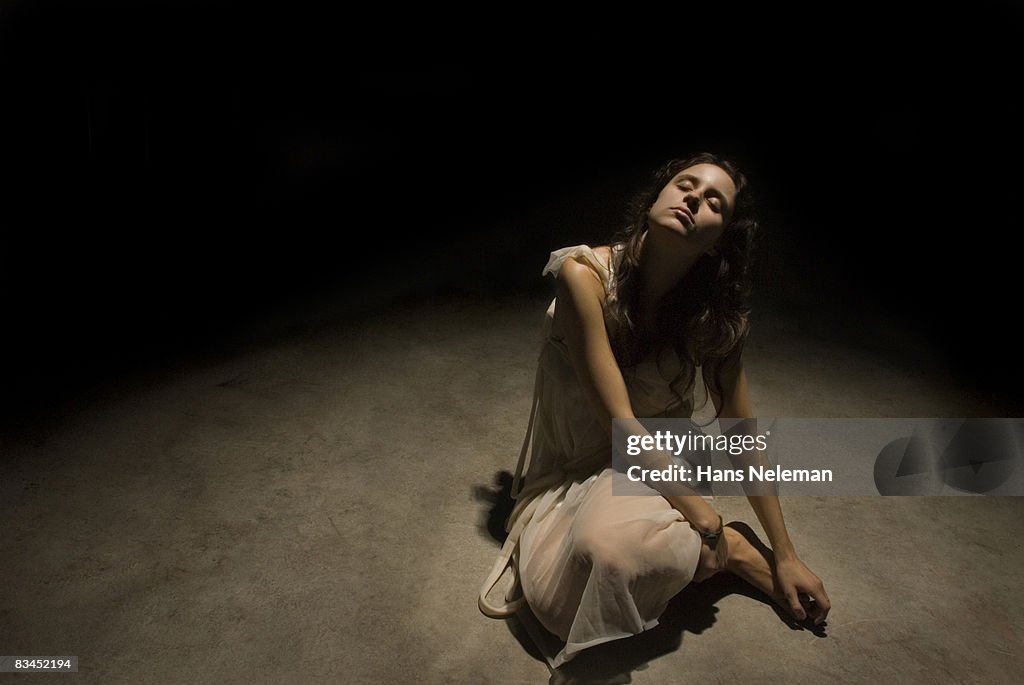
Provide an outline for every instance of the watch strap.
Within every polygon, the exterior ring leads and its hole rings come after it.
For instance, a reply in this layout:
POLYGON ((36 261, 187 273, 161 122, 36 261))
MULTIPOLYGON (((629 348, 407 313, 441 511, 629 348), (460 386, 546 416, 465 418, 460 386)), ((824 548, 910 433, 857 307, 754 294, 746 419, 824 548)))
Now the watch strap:
POLYGON ((724 522, 721 515, 719 513, 719 524, 716 530, 710 531, 704 531, 696 529, 703 540, 710 542, 717 541, 724 531, 724 522))

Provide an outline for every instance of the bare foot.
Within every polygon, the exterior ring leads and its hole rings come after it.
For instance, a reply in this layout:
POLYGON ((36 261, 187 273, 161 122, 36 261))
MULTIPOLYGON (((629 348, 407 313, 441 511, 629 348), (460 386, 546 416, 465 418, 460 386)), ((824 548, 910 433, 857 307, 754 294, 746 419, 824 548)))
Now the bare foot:
POLYGON ((773 601, 788 612, 789 604, 785 597, 777 587, 773 571, 774 557, 772 550, 759 540, 753 530, 746 524, 740 521, 734 521, 725 525, 725 534, 728 538, 729 550, 728 570, 768 595, 773 601))

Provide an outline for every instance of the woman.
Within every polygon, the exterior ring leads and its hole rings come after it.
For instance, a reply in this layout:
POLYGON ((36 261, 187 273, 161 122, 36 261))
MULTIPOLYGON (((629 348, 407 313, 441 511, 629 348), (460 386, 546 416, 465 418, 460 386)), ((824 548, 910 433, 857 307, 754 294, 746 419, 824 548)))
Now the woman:
POLYGON ((776 496, 748 496, 773 548, 762 552, 731 524, 725 526, 705 496, 670 494, 662 496, 612 495, 611 438, 612 418, 690 417, 697 365, 719 417, 753 417, 741 356, 748 328, 747 269, 751 240, 756 228, 745 177, 729 161, 704 153, 670 162, 656 172, 651 185, 634 200, 630 225, 610 247, 574 246, 555 251, 543 273, 556 276, 556 296, 547 313, 530 422, 513 485, 514 508, 507 524, 508 539, 478 598, 481 612, 494 617, 510 616, 526 601, 543 626, 566 642, 554 661, 557 667, 588 647, 641 632, 656 625, 669 600, 691 581, 699 582, 723 570, 734 573, 768 594, 797 619, 823 623, 831 606, 820 580, 796 555, 776 496), (504 603, 495 603, 487 596, 510 565, 515 579, 504 603), (532 454, 524 487, 519 488, 526 451, 532 454))

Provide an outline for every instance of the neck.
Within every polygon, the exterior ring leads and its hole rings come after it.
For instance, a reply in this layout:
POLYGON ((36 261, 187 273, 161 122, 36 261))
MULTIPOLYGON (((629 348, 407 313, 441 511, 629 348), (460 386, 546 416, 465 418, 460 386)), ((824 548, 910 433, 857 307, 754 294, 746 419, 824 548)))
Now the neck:
POLYGON ((639 267, 642 290, 640 297, 641 319, 645 324, 653 324, 653 318, 664 296, 677 285, 698 259, 700 255, 683 253, 678 249, 669 249, 653 244, 648 235, 643 238, 640 250, 639 267))

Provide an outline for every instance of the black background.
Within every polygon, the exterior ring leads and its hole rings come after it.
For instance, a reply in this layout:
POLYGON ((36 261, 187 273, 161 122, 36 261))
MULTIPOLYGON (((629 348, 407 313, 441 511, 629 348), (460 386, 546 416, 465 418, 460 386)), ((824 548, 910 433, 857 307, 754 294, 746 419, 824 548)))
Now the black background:
POLYGON ((208 347, 264 317, 333 292, 371 304, 374 291, 422 298, 459 291, 484 297, 549 288, 538 276, 549 251, 574 242, 602 243, 619 222, 622 204, 654 165, 672 156, 709 148, 737 158, 759 188, 764 214, 757 288, 809 307, 898 317, 948 353, 964 383, 984 391, 1019 396, 1018 324, 1019 91, 1021 12, 1007 3, 973 3, 956 14, 927 6, 864 3, 803 8, 681 7, 563 17, 513 14, 509 7, 445 14, 388 7, 341 9, 296 5, 257 9, 226 4, 7 2, 0 11, 0 165, 4 184, 2 264, 5 410, 44 406, 75 386, 208 347))

